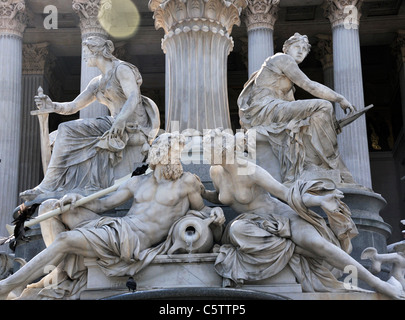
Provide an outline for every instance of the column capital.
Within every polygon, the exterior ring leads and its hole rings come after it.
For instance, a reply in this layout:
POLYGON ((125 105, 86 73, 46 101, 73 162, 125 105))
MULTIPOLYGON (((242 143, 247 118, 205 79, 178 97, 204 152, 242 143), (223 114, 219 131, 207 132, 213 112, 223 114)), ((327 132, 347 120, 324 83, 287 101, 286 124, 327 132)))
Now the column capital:
POLYGON ((149 0, 149 9, 154 12, 155 25, 156 29, 163 28, 166 35, 176 32, 176 34, 182 32, 197 31, 201 30, 205 32, 210 31, 222 34, 228 33, 229 36, 234 25, 240 25, 240 13, 247 5, 247 0, 213 0, 209 1, 203 0, 149 0))
POLYGON ((4 35, 15 36, 22 38, 27 22, 26 8, 24 0, 0 0, 0 35, 4 35))
POLYGON ((360 22, 361 14, 360 10, 364 0, 325 0, 322 6, 324 10, 325 17, 329 19, 332 25, 332 27, 343 26, 347 29, 358 29, 360 22))
POLYGON ((248 5, 244 12, 244 20, 247 27, 249 31, 255 29, 262 28, 266 28, 274 30, 274 25, 278 17, 278 15, 280 0, 248 0, 248 5))
POLYGON ((333 66, 333 48, 332 35, 319 34, 316 36, 318 40, 316 44, 313 48, 313 50, 317 59, 322 63, 323 69, 326 69, 333 66))
POLYGON ((101 9, 107 7, 111 7, 111 0, 73 0, 72 3, 73 10, 79 15, 80 21, 80 26, 82 37, 84 38, 92 35, 103 36, 107 39, 107 33, 101 25, 99 21, 99 14, 101 9))
POLYGON ((34 74, 39 75, 37 74, 43 75, 45 72, 45 65, 49 52, 49 43, 45 42, 43 43, 27 44, 23 44, 23 74, 34 74))

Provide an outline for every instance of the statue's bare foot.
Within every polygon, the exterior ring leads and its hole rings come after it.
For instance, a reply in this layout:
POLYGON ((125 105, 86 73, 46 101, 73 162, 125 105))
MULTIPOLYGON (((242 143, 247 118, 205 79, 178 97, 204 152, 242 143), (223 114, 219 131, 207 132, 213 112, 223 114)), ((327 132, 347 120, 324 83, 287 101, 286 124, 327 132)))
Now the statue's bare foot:
POLYGON ((6 300, 9 295, 11 290, 13 289, 11 287, 10 289, 7 285, 3 285, 2 282, 4 281, 0 281, 0 300, 6 300))
POLYGON ((400 282, 393 277, 391 277, 387 282, 381 281, 380 285, 375 289, 379 292, 386 295, 387 296, 397 300, 405 300, 405 293, 400 282))

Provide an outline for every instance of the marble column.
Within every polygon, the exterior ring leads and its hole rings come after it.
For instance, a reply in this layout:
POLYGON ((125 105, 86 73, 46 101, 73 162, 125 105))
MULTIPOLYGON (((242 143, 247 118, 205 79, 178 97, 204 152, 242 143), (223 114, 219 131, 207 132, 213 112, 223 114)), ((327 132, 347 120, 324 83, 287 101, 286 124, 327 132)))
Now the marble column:
POLYGON ((240 12, 247 4, 247 0, 239 0, 231 2, 223 0, 167 0, 149 0, 149 9, 154 12, 155 25, 156 29, 163 28, 165 35, 162 41, 162 48, 166 55, 166 130, 171 131, 172 123, 176 123, 177 130, 194 129, 202 133, 204 129, 210 129, 220 127, 225 129, 231 128, 229 110, 227 82, 227 58, 233 47, 233 41, 231 35, 233 25, 240 24, 240 12))
POLYGON ((321 62, 323 70, 324 80, 324 85, 332 89, 334 88, 334 83, 333 60, 333 52, 332 35, 317 34, 318 41, 312 50, 313 50, 317 59, 321 62))
MULTIPOLYGON (((364 107, 364 99, 359 35, 360 9, 363 0, 326 0, 324 3, 325 14, 329 19, 332 25, 334 70, 334 90, 346 97, 359 111, 364 107)), ((367 188, 372 188, 369 155, 365 114, 351 124, 345 127, 338 138, 339 147, 344 161, 357 183, 367 188)), ((336 107, 336 115, 338 119, 342 119, 345 115, 341 107, 336 107)))
MULTIPOLYGON (((73 10, 80 16, 80 30, 81 28, 82 41, 91 36, 98 36, 107 39, 108 35, 101 25, 98 18, 99 11, 104 0, 92 0, 88 1, 80 0, 73 0, 73 10)), ((109 111, 107 107, 97 102, 95 102, 84 109, 80 111, 80 118, 95 118, 101 116, 108 115, 109 111)), ((100 75, 101 73, 99 69, 95 67, 88 67, 82 57, 81 72, 81 92, 85 89, 90 81, 95 77, 100 75)))
POLYGON ((22 42, 23 33, 26 25, 25 4, 24 0, 2 0, 0 4, 0 92, 1 99, 0 112, 2 119, 0 130, 0 235, 6 235, 5 224, 9 224, 12 219, 10 215, 17 204, 18 192, 18 179, 21 127, 21 106, 22 42))
POLYGON ((248 30, 248 71, 249 75, 258 70, 266 59, 274 54, 274 44, 273 35, 274 25, 277 20, 280 0, 248 0, 248 5, 244 12, 244 20, 248 30))
POLYGON ((40 183, 43 177, 43 168, 41 158, 41 154, 40 131, 38 117, 30 115, 31 110, 35 110, 35 106, 34 97, 37 93, 38 87, 42 87, 45 93, 49 91, 48 81, 45 76, 45 67, 49 53, 49 43, 28 44, 23 44, 22 89, 22 102, 21 135, 18 188, 19 192, 35 187, 40 183))

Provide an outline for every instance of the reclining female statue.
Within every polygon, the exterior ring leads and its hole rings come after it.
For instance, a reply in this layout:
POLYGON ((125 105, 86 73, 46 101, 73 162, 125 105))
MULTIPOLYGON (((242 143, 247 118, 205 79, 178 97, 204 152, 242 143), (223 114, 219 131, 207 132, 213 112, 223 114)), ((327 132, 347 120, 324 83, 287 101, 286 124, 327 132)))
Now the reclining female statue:
POLYGON ((293 186, 287 187, 276 180, 265 170, 249 159, 244 153, 244 138, 238 138, 239 133, 235 136, 214 130, 211 135, 219 140, 212 145, 212 137, 207 134, 204 139, 204 148, 212 148, 211 152, 204 152, 205 155, 222 155, 222 159, 210 167, 210 174, 215 190, 204 190, 203 197, 212 203, 221 204, 231 207, 239 216, 228 223, 222 238, 222 245, 215 263, 215 268, 220 275, 238 285, 242 284, 246 281, 254 281, 266 279, 277 274, 289 265, 305 292, 328 292, 347 290, 343 282, 338 282, 332 270, 343 272, 346 266, 354 266, 357 270, 358 277, 379 292, 396 299, 405 299, 405 294, 400 283, 393 278, 386 282, 373 275, 350 255, 352 248, 351 239, 358 234, 356 226, 352 220, 350 210, 341 200, 343 196, 342 192, 336 189, 332 181, 296 181, 293 186), (328 225, 325 219, 309 208, 321 207, 328 217, 328 225))
POLYGON ((152 100, 141 95, 140 87, 142 83, 142 78, 137 68, 129 63, 123 62, 113 56, 114 46, 112 42, 96 36, 91 36, 84 41, 84 59, 89 67, 97 67, 103 73, 91 81, 83 92, 71 102, 60 103, 51 101, 49 97, 43 94, 34 97, 40 112, 47 113, 53 112, 64 115, 72 115, 89 105, 96 100, 108 107, 111 115, 92 119, 81 119, 60 124, 54 144, 50 161, 43 180, 38 186, 19 194, 25 200, 32 200, 38 197, 44 199, 51 197, 60 197, 68 191, 73 191, 86 194, 106 188, 112 185, 114 181, 132 172, 135 164, 143 161, 150 145, 159 130, 160 125, 159 110, 152 100))

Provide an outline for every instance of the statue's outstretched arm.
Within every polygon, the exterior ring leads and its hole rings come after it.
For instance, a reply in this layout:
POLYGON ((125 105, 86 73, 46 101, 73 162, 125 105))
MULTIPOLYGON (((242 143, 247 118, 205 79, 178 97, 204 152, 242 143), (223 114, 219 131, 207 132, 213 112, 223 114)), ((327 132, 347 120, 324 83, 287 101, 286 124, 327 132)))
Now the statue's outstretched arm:
POLYGON ((277 65, 288 78, 295 84, 314 96, 318 98, 333 102, 336 102, 340 104, 343 110, 348 110, 350 113, 355 111, 355 108, 351 104, 345 97, 326 86, 322 84, 315 81, 310 80, 301 70, 298 65, 293 58, 287 55, 284 55, 279 58, 279 63, 277 65))
POLYGON ((54 103, 55 112, 59 114, 67 115, 71 115, 83 109, 89 105, 96 100, 95 90, 98 85, 99 79, 95 77, 89 84, 84 91, 83 91, 71 102, 54 103))
POLYGON ((49 96, 43 94, 42 88, 38 88, 38 95, 34 97, 35 104, 39 110, 33 111, 30 113, 33 115, 43 115, 51 113, 54 113, 66 115, 70 115, 74 114, 87 106, 96 100, 96 97, 94 93, 98 85, 99 79, 95 77, 89 84, 85 90, 76 97, 73 101, 69 102, 53 102, 49 96))

